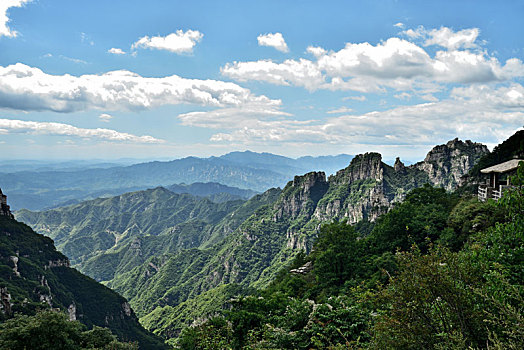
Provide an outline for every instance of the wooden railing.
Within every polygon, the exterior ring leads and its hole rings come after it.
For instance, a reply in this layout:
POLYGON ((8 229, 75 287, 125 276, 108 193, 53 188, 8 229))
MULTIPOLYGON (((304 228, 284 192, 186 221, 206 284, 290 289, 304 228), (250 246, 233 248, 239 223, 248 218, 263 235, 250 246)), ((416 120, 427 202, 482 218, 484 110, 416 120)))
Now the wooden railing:
POLYGON ((490 187, 489 185, 481 184, 478 188, 478 199, 481 201, 485 201, 490 198, 496 200, 498 200, 502 197, 504 190, 512 186, 503 185, 499 185, 499 187, 498 188, 490 187))
POLYGON ((481 201, 486 201, 488 198, 488 186, 486 185, 479 185, 478 190, 478 199, 481 201))

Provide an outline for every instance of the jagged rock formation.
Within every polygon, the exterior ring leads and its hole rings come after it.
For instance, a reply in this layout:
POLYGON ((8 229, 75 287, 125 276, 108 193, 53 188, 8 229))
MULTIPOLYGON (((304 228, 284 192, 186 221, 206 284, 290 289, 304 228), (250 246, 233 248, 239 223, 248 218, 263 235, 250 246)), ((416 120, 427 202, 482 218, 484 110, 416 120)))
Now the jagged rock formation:
POLYGON ((302 176, 295 176, 293 181, 288 184, 284 190, 279 201, 275 205, 275 211, 274 220, 277 221, 281 220, 285 217, 295 219, 300 216, 310 217, 317 203, 326 192, 329 186, 324 172, 311 172, 302 176))
POLYGON ((430 180, 433 185, 444 188, 449 191, 455 189, 460 183, 460 178, 467 173, 481 157, 489 153, 488 149, 485 145, 467 140, 464 142, 456 138, 444 144, 434 147, 427 155, 424 161, 417 163, 412 166, 423 171, 428 175, 430 180))
POLYGON ((9 217, 10 218, 14 218, 14 217, 10 210, 10 206, 8 205, 7 204, 7 196, 3 194, 1 188, 0 189, 0 215, 9 217))
POLYGON ((393 198, 388 198, 388 193, 384 178, 389 176, 388 170, 389 166, 382 162, 381 154, 376 153, 367 153, 362 155, 358 155, 353 159, 348 167, 339 171, 328 179, 329 188, 326 194, 319 202, 314 215, 317 220, 322 221, 329 221, 333 219, 346 219, 353 223, 366 218, 373 220, 381 213, 388 208, 393 198))
POLYGON ((399 159, 401 158, 397 157, 395 162, 394 165, 394 169, 396 173, 400 173, 403 174, 407 171, 406 170, 404 163, 399 159))

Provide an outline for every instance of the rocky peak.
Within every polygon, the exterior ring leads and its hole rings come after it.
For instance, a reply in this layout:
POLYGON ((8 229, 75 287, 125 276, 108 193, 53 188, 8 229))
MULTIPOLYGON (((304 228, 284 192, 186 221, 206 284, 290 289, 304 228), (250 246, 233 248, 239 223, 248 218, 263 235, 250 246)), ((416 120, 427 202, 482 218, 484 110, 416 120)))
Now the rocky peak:
POLYGON ((442 145, 435 146, 427 155, 423 161, 412 166, 417 169, 422 170, 428 174, 429 178, 433 185, 442 187, 448 190, 452 190, 456 188, 460 181, 460 177, 468 172, 481 157, 490 152, 485 145, 467 140, 464 142, 456 138, 442 145))
POLYGON ((362 154, 360 154, 354 157, 348 167, 337 172, 336 175, 330 177, 328 181, 335 183, 342 183, 353 182, 359 180, 372 179, 378 181, 382 181, 383 177, 383 166, 381 154, 373 152, 362 154))
POLYGON ((281 200, 275 204, 276 213, 274 218, 276 222, 284 216, 289 216, 294 218, 300 215, 304 215, 309 217, 314 209, 316 204, 326 192, 328 188, 328 183, 324 172, 311 172, 301 176, 295 176, 294 179, 287 184, 282 193, 281 200))
POLYGON ((3 194, 1 188, 0 190, 0 215, 5 216, 7 216, 13 219, 14 219, 14 217, 10 210, 10 206, 8 205, 7 204, 7 196, 3 194))
POLYGON ((397 157, 395 162, 394 165, 394 169, 396 173, 404 173, 406 171, 404 163, 401 161, 399 157, 397 157))

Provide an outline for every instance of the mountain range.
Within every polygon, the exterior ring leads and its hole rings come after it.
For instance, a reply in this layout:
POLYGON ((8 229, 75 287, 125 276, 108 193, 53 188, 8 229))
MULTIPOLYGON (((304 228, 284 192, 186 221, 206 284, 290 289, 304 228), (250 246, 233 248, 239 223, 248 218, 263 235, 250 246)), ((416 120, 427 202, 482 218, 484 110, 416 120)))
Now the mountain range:
POLYGON ((313 157, 289 158, 268 153, 234 152, 218 157, 202 158, 191 157, 163 162, 158 161, 124 166, 93 168, 58 170, 6 172, 0 173, 3 190, 10 194, 11 206, 15 209, 39 210, 88 199, 118 195, 123 193, 160 186, 170 186, 174 184, 191 184, 197 182, 214 182, 229 186, 261 192, 273 187, 283 186, 293 175, 315 170, 331 173, 347 165, 353 156, 348 155, 313 157))
MULTIPOLYGON (((309 252, 321 223, 344 219, 352 223, 373 221, 403 199, 407 192, 428 183, 448 189, 456 189, 462 175, 467 173, 478 160, 489 153, 486 146, 468 141, 464 142, 456 139, 432 149, 423 161, 406 167, 398 158, 393 167, 385 164, 379 153, 367 153, 354 157, 348 166, 328 177, 322 172, 310 172, 301 176, 296 176, 282 189, 271 189, 246 201, 239 200, 222 203, 214 203, 207 199, 172 193, 164 188, 135 192, 111 198, 95 200, 42 212, 18 211, 17 218, 32 225, 37 231, 51 236, 81 271, 113 288, 129 300, 146 327, 165 337, 176 336, 183 325, 204 311, 194 305, 205 305, 205 312, 213 312, 227 296, 233 296, 241 290, 264 287, 301 251, 309 252)), ((239 160, 247 154, 230 154, 239 160)))

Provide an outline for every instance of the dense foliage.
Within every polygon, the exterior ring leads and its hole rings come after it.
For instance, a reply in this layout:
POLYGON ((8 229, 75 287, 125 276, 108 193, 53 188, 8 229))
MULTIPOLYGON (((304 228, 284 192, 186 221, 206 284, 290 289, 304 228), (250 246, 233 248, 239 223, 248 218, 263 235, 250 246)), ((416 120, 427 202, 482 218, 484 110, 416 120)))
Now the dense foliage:
POLYGON ((498 203, 490 202, 482 203, 472 199, 462 198, 428 186, 411 191, 404 202, 379 219, 369 235, 361 236, 350 226, 343 222, 323 225, 311 254, 300 254, 288 268, 281 271, 270 286, 251 295, 230 300, 229 309, 182 332, 177 345, 182 349, 208 349, 213 347, 227 349, 345 349, 349 348, 390 349, 524 349, 523 312, 524 278, 524 163, 512 183, 522 184, 509 192, 498 203))
POLYGON ((35 316, 19 315, 0 324, 0 349, 21 350, 29 349, 36 350, 50 350, 48 349, 65 350, 103 349, 112 350, 137 350, 139 346, 135 343, 127 343, 119 342, 116 338, 107 328, 95 327, 90 330, 85 330, 85 326, 77 321, 70 322, 66 315, 55 311, 40 311, 35 316))
POLYGON ((63 254, 57 251, 51 239, 33 232, 31 228, 5 216, 0 216, 0 322, 8 322, 15 314, 34 315, 38 310, 54 308, 64 310, 73 309, 72 313, 84 324, 89 327, 98 326, 108 327, 119 339, 138 341, 143 349, 157 349, 163 347, 162 342, 142 327, 132 311, 124 298, 113 291, 68 266, 68 260, 63 254))

